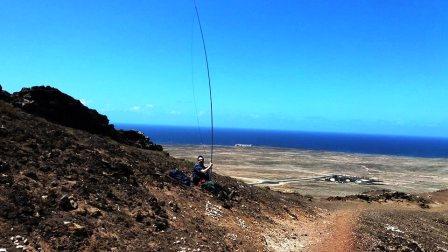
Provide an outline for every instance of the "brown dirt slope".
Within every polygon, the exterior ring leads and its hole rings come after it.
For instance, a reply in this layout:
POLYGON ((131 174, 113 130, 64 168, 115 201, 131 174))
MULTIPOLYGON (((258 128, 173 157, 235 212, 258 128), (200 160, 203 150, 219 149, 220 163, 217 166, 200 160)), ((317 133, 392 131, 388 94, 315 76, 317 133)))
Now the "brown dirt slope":
POLYGON ((146 150, 118 143, 109 138, 66 127, 49 122, 44 119, 28 114, 6 102, 0 100, 0 231, 0 248, 26 248, 31 251, 41 248, 46 251, 61 250, 81 251, 102 250, 191 251, 199 249, 203 251, 264 250, 266 246, 264 230, 276 225, 274 218, 287 219, 295 222, 312 212, 306 206, 307 199, 297 194, 285 194, 249 186, 230 178, 216 175, 215 179, 229 192, 233 192, 230 197, 218 197, 197 188, 188 188, 175 183, 166 174, 172 167, 179 167, 185 171, 190 170, 190 163, 172 158, 165 152, 146 150))

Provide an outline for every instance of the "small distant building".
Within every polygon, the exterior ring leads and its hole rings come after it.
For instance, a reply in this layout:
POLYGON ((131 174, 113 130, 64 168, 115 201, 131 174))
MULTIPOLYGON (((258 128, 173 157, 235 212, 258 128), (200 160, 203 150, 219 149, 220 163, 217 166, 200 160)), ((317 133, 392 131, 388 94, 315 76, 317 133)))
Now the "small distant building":
POLYGON ((252 144, 236 144, 233 146, 238 147, 252 147, 252 144))

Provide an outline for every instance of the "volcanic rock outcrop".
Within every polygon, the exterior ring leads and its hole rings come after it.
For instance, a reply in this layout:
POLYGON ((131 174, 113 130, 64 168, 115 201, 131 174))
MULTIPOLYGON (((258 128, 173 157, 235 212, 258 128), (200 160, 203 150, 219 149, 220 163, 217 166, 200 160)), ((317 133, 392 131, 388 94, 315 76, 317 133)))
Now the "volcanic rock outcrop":
POLYGON ((1 84, 0 86, 0 100, 9 101, 10 99, 10 95, 7 91, 3 90, 1 84))
POLYGON ((29 88, 24 88, 20 91, 10 95, 6 93, 2 95, 6 101, 10 101, 14 106, 18 107, 31 114, 42 117, 52 122, 66 126, 87 131, 94 134, 108 136, 117 141, 122 143, 140 148, 152 150, 162 150, 162 146, 154 144, 150 139, 143 134, 139 132, 131 130, 130 131, 116 130, 105 115, 99 114, 96 110, 87 108, 79 101, 68 95, 63 93, 57 89, 47 86, 36 86, 29 88))

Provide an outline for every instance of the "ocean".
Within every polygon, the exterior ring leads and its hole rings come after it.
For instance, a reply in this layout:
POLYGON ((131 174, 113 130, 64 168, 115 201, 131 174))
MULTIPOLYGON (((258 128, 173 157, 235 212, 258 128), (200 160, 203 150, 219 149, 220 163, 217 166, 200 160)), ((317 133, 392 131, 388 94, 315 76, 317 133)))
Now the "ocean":
MULTIPOLYGON (((351 153, 374 154, 418 157, 439 158, 448 158, 448 138, 440 138, 418 137, 351 134, 289 131, 240 129, 215 128, 215 145, 233 146, 236 144, 249 144, 259 147, 270 147, 303 149, 310 150, 331 151, 351 153)), ((132 124, 117 124, 116 127, 120 129, 132 129, 141 131, 151 138, 152 141, 159 144, 190 144, 194 145, 205 144, 210 144, 210 129, 206 128, 166 126, 134 125, 132 124)))

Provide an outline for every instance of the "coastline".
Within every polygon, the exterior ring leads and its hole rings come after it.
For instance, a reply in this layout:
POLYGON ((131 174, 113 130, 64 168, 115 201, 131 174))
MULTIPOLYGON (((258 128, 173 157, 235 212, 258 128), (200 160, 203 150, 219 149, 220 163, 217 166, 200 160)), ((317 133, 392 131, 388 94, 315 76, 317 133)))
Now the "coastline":
MULTIPOLYGON (((415 136, 346 133, 293 131, 250 129, 244 129, 216 128, 215 133, 214 144, 224 146, 233 146, 236 144, 248 144, 252 146, 286 148, 334 152, 338 152, 360 154, 389 155, 409 157, 444 158, 448 158, 448 138, 415 136)), ((130 130, 131 129, 140 131, 151 137, 152 140, 160 144, 173 145, 181 144, 184 145, 201 145, 211 142, 210 135, 204 131, 201 133, 196 127, 176 126, 161 126, 147 125, 117 124, 118 128, 130 130)))

